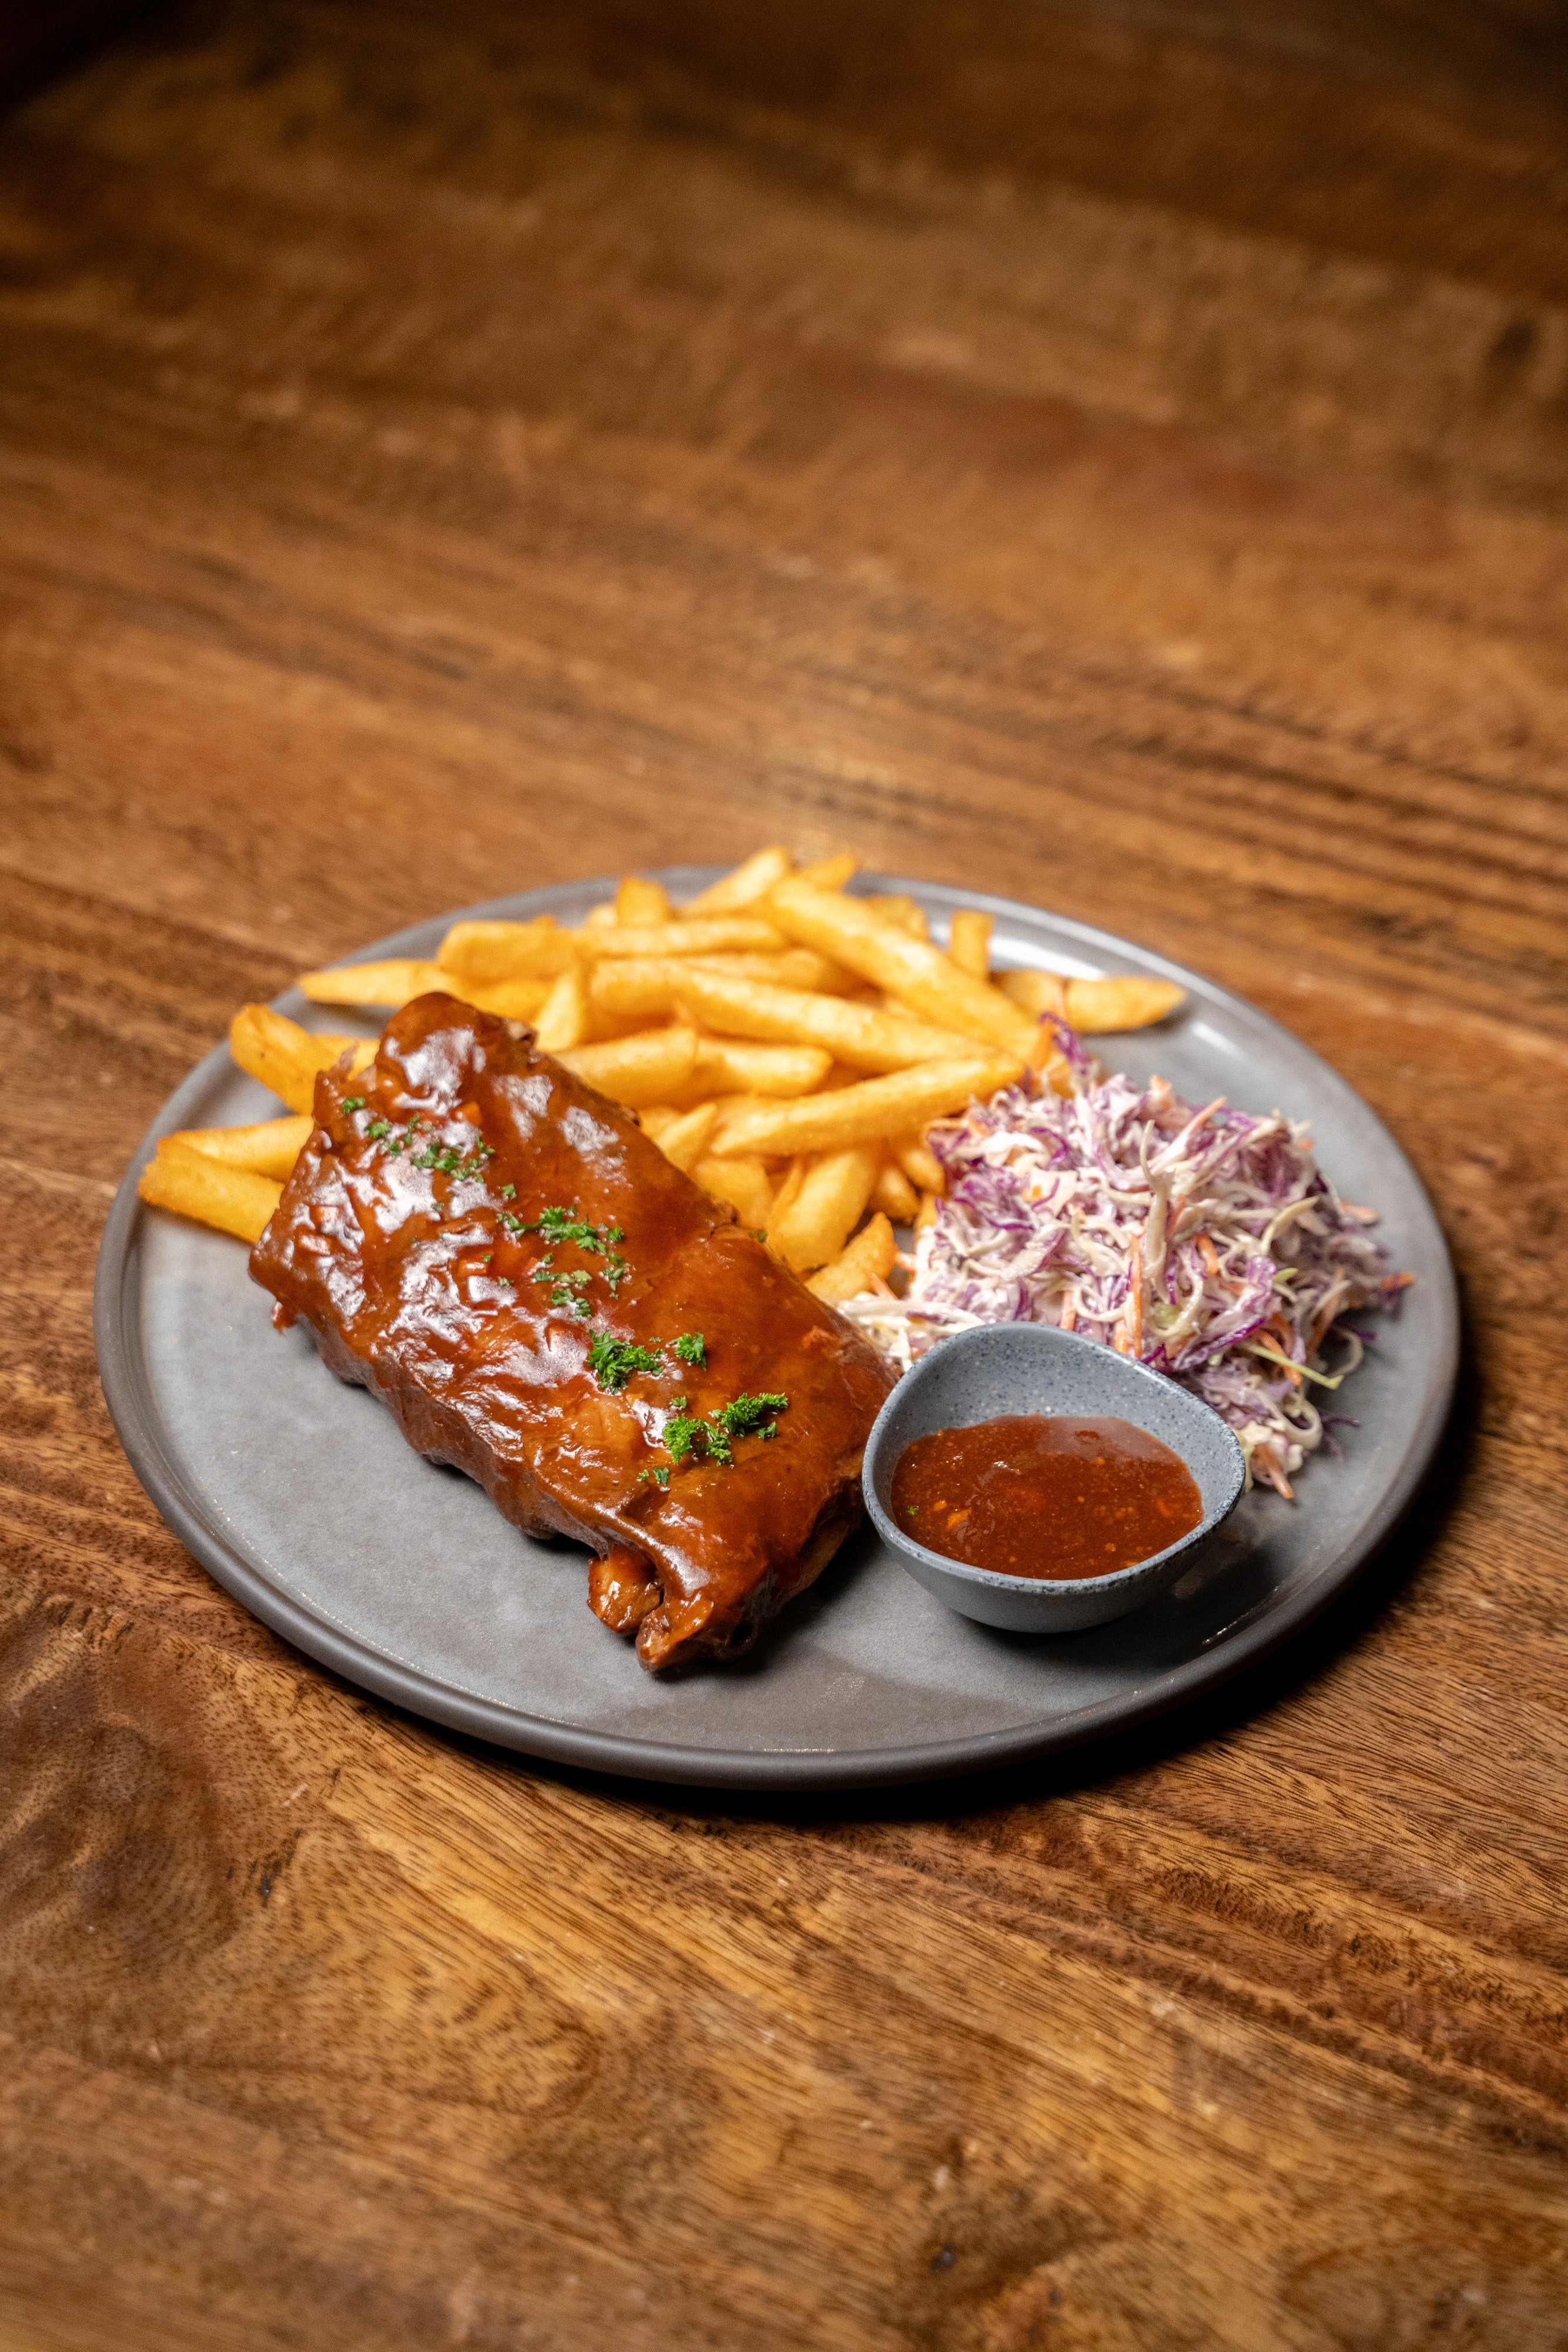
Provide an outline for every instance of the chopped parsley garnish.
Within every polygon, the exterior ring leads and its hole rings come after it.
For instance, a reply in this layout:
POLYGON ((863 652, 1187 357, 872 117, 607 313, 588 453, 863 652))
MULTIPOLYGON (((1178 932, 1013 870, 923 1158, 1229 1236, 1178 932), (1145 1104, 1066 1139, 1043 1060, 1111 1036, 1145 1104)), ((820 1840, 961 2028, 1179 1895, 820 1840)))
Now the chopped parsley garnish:
MULTIPOLYGON (((544 1207, 538 1219, 526 1229, 538 1231, 543 1238, 551 1243, 570 1243, 588 1252, 605 1255, 607 1238, 599 1229, 578 1215, 575 1207, 568 1208, 557 1205, 544 1207)), ((620 1229, 615 1228, 611 1237, 620 1238, 620 1229)))
POLYGON ((742 1394, 702 1418, 689 1413, 685 1396, 673 1400, 671 1414, 663 1431, 663 1443, 676 1465, 689 1458, 706 1458, 727 1467, 733 1465, 733 1444, 737 1438, 753 1434, 767 1440, 777 1436, 776 1414, 787 1409, 789 1397, 781 1392, 766 1392, 752 1396, 742 1394))
POLYGON ((547 1257, 534 1271, 531 1279, 548 1285, 547 1296, 551 1305, 586 1318, 591 1311, 583 1294, 591 1277, 585 1268, 562 1273, 552 1266, 547 1257))
POLYGON ((353 1113, 364 1108, 367 1097, 345 1097, 340 1105, 344 1113, 353 1113))
POLYGON ((474 1145, 466 1155, 451 1146, 442 1146, 433 1142, 413 1157, 411 1164, 419 1169, 444 1173, 460 1180, 466 1180, 477 1175, 488 1159, 494 1157, 494 1148, 481 1140, 474 1145))
POLYGON ((698 1439, 706 1434, 706 1425, 700 1418, 689 1415, 685 1410, 687 1401, 683 1397, 674 1401, 675 1409, 664 1425, 663 1442, 674 1463, 678 1465, 691 1454, 698 1439))
POLYGON ((707 1447, 714 1458, 727 1464, 732 1460, 731 1443, 734 1438, 754 1433, 771 1439, 778 1432, 771 1416, 787 1408, 789 1400, 784 1393, 766 1392, 753 1396, 740 1395, 709 1415, 710 1432, 707 1447))
POLYGON ((596 1335, 589 1349, 588 1364, 601 1389, 616 1393, 622 1389, 634 1372, 658 1373, 664 1369, 661 1355, 635 1343, 618 1340, 604 1332, 596 1335))
POLYGON ((693 1367, 701 1368, 706 1366, 706 1342, 703 1334, 693 1332, 681 1334, 673 1343, 673 1353, 682 1361, 693 1367))
POLYGON ((367 1139, 371 1140, 379 1140, 392 1132, 391 1122, 383 1118, 378 1118, 371 1123, 366 1131, 367 1139))
POLYGON ((516 1185, 508 1182, 499 1187, 499 1195, 502 1200, 510 1201, 516 1197, 516 1185))

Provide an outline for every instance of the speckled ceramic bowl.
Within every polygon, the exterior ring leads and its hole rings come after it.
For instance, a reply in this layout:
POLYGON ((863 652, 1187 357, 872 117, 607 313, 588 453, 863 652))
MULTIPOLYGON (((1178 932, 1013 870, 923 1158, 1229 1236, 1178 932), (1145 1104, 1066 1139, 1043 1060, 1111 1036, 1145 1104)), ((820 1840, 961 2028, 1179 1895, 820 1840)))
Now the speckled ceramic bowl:
POLYGON ((1010 1631, 1051 1633, 1073 1632, 1116 1618, 1165 1591, 1194 1564, 1242 1495, 1245 1475, 1242 1449, 1230 1428, 1203 1402, 1167 1379, 1100 1344, 1045 1324, 1009 1324, 972 1329, 944 1342, 918 1362, 889 1396, 872 1432, 864 1460, 863 1483, 868 1508, 880 1536, 915 1580, 953 1611, 1010 1631), (936 1431, 1022 1413, 1116 1415, 1158 1438, 1181 1456, 1198 1487, 1205 1517, 1182 1540, 1125 1569, 1097 1578, 1060 1581, 1015 1577, 972 1567, 933 1551, 904 1532, 889 1513, 894 1466, 908 1444, 936 1431))

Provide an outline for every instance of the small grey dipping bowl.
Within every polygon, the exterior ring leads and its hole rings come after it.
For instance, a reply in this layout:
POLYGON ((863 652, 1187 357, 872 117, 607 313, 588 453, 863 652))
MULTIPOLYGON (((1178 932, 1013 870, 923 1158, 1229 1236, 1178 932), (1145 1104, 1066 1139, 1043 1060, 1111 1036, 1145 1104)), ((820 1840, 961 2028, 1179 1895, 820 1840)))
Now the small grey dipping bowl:
POLYGON ((880 1537, 918 1582, 956 1612, 1016 1632, 1066 1633, 1113 1620, 1166 1590, 1191 1566, 1234 1507, 1245 1484, 1244 1455, 1233 1431, 1210 1408, 1169 1379, 1096 1342, 1044 1324, 1017 1323, 973 1328, 941 1343, 915 1364, 891 1393, 872 1429, 862 1477, 868 1508, 880 1537), (1205 1516, 1195 1529, 1161 1552, 1106 1576, 1060 1581, 1014 1577, 969 1566, 931 1550, 901 1530, 889 1511, 894 1468, 907 1444, 941 1428, 967 1427, 1005 1414, 1114 1414, 1157 1437, 1181 1456, 1198 1488, 1205 1516))

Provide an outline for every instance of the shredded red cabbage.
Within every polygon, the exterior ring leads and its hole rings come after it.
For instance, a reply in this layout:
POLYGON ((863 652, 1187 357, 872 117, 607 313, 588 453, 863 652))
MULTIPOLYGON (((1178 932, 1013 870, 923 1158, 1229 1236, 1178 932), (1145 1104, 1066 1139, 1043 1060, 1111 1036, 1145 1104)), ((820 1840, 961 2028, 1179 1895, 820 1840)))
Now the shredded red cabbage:
POLYGON ((1071 1096, 1011 1087, 928 1133, 949 1181, 933 1221, 918 1236, 906 1295, 867 1294, 841 1308, 902 1369, 945 1337, 984 1323, 1037 1319, 1080 1330, 1184 1382, 1231 1423, 1248 1457, 1249 1474, 1291 1496, 1290 1478, 1326 1436, 1311 1389, 1333 1390, 1362 1360, 1364 1337, 1338 1324, 1346 1312, 1389 1307, 1411 1276, 1383 1272, 1384 1252, 1366 1231, 1375 1213, 1344 1204, 1315 1162, 1306 1125, 1229 1109, 1222 1098, 1198 1108, 1157 1077, 1143 1088, 1123 1075, 1104 1076, 1069 1031, 1058 1032, 1073 1073, 1071 1096), (1331 1340, 1346 1351, 1331 1372, 1322 1352, 1331 1340))

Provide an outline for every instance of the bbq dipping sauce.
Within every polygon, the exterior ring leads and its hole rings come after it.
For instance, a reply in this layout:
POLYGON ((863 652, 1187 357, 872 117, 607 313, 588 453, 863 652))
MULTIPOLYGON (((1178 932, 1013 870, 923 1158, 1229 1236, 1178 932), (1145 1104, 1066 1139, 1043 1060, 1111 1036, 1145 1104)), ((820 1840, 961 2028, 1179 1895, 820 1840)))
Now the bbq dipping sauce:
POLYGON ((936 1431, 908 1444, 894 1467, 890 1514, 904 1532, 931 1550, 982 1570, 1042 1580, 1068 1581, 1109 1575, 1165 1549, 1200 1525, 1204 1512, 1197 1486, 1179 1455, 1150 1433, 1114 1415, 1007 1415, 974 1425, 936 1431))

